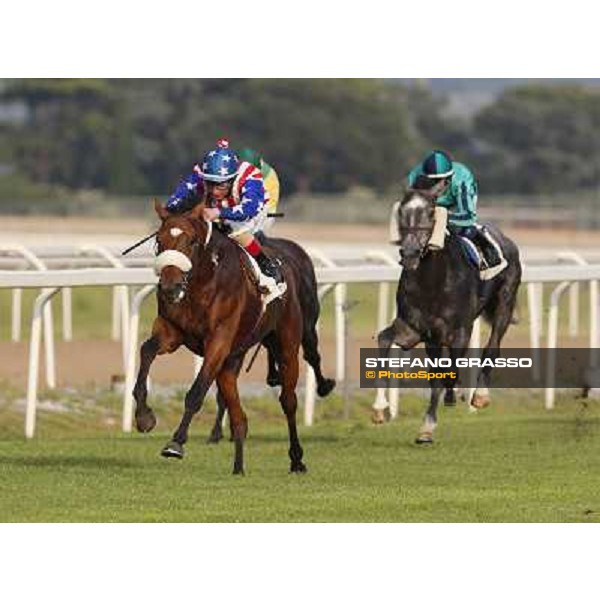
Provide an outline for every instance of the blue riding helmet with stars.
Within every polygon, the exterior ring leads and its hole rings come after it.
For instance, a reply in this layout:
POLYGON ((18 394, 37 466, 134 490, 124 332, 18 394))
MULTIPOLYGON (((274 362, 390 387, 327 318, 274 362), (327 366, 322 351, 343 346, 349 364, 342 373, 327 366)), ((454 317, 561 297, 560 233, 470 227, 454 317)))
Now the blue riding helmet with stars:
POLYGON ((204 157, 199 166, 201 175, 204 180, 217 183, 228 181, 236 176, 240 164, 237 155, 229 148, 227 140, 218 140, 216 148, 208 152, 204 157))

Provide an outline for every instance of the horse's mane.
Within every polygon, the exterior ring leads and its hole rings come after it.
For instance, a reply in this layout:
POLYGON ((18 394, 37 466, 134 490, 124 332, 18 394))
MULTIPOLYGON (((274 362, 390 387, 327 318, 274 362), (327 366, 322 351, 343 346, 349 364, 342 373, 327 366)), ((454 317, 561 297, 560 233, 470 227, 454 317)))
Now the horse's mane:
POLYGON ((422 197, 431 202, 435 201, 437 194, 427 189, 423 189, 413 186, 404 189, 403 194, 400 200, 400 206, 402 206, 411 200, 417 194, 422 197))
POLYGON ((422 174, 420 174, 416 179, 412 186, 412 190, 425 191, 430 190, 435 187, 438 182, 437 180, 429 178, 422 174))

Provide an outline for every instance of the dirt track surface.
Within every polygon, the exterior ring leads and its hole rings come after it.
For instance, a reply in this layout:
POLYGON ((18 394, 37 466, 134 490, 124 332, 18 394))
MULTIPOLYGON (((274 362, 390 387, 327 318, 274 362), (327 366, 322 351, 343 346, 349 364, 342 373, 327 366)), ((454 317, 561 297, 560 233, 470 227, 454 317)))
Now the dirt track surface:
MULTIPOLYGON (((34 243, 38 245, 73 240, 89 242, 94 238, 134 241, 152 231, 156 223, 150 214, 148 219, 104 219, 80 217, 24 217, 0 216, 0 242, 34 243)), ((386 242, 388 233, 385 225, 369 225, 349 224, 335 225, 327 223, 294 223, 282 221, 277 223, 273 230, 275 235, 300 241, 345 243, 386 242)), ((505 229, 505 233, 514 239, 518 245, 582 248, 600 245, 600 231, 537 229, 505 229)))
MULTIPOLYGON (((123 374, 120 343, 102 340, 84 341, 76 341, 67 342, 57 341, 56 346, 56 370, 58 387, 77 387, 81 385, 97 385, 101 387, 110 387, 112 377, 123 374)), ((175 354, 158 357, 152 367, 151 374, 152 380, 162 384, 179 384, 186 386, 191 384, 193 377, 193 356, 185 349, 179 349, 175 354)), ((0 344, 0 382, 7 381, 13 386, 25 390, 27 383, 28 346, 26 342, 14 343, 3 341, 0 344)), ((351 379, 358 380, 358 370, 360 347, 368 347, 373 345, 373 341, 366 337, 353 339, 350 344, 348 362, 348 367, 351 379)), ((335 377, 335 346, 332 339, 323 339, 320 343, 325 376, 335 377)), ((264 382, 266 374, 266 352, 262 348, 249 374, 242 373, 241 382, 264 382)), ((40 370, 39 381, 41 388, 45 386, 44 356, 42 351, 40 355, 40 370)), ((301 361, 301 377, 303 381, 305 370, 304 361, 301 361)), ((251 355, 247 355, 245 366, 249 361, 251 355)))

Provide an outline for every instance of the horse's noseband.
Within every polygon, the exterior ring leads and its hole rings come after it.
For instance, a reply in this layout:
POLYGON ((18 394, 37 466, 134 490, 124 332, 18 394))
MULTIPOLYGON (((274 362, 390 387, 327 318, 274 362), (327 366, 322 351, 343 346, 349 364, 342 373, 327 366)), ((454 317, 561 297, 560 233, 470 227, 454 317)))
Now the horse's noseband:
POLYGON ((156 274, 160 276, 162 270, 168 266, 174 266, 186 274, 192 269, 192 263, 189 257, 182 252, 173 249, 169 249, 162 252, 154 259, 154 269, 156 274))
MULTIPOLYGON (((400 227, 400 236, 401 240, 399 246, 401 255, 403 249, 402 240, 405 234, 416 233, 423 231, 426 231, 431 233, 432 229, 431 227, 415 226, 410 226, 406 227, 400 227)), ((427 242, 420 250, 419 259, 423 258, 429 251, 429 246, 427 242)))

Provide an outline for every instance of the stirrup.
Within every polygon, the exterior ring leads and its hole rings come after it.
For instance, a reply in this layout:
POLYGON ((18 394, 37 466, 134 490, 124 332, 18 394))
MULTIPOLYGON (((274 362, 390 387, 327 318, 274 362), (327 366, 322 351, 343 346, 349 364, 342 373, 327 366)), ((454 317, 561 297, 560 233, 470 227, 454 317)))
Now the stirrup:
POLYGON ((503 271, 509 264, 503 256, 499 264, 492 267, 485 268, 480 270, 479 274, 482 281, 490 280, 503 271))
POLYGON ((280 260, 276 258, 271 259, 267 259, 262 265, 259 264, 262 274, 274 280, 276 284, 280 284, 284 282, 283 275, 280 268, 282 264, 280 260))

